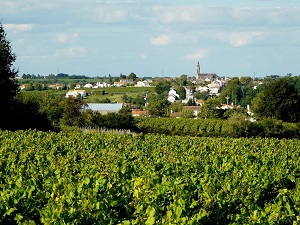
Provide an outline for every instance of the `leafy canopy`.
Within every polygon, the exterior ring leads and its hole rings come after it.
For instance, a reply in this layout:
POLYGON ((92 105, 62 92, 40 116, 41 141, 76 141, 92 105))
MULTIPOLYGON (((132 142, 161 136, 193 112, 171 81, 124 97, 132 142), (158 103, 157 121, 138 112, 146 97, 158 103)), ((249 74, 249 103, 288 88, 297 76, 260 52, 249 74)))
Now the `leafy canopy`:
POLYGON ((18 86, 17 82, 15 79, 16 75, 17 77, 18 70, 12 68, 12 66, 16 59, 16 54, 12 53, 12 49, 10 43, 6 38, 6 34, 3 27, 3 26, 0 20, 0 88, 2 92, 0 96, 0 105, 1 109, 8 108, 10 107, 15 96, 17 95, 18 91, 18 86))
POLYGON ((253 99, 252 104, 252 109, 256 116, 260 118, 264 118, 268 117, 273 118, 287 122, 300 122, 300 96, 293 86, 289 84, 285 79, 279 79, 272 82, 267 86, 265 90, 261 92, 253 99))

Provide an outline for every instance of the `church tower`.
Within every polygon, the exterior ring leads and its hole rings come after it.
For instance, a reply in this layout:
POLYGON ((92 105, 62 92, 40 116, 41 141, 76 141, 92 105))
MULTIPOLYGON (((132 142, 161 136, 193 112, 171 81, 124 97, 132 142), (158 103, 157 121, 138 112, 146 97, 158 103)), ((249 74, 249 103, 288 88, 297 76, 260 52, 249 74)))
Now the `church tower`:
POLYGON ((200 65, 199 60, 196 66, 196 80, 200 78, 200 65))

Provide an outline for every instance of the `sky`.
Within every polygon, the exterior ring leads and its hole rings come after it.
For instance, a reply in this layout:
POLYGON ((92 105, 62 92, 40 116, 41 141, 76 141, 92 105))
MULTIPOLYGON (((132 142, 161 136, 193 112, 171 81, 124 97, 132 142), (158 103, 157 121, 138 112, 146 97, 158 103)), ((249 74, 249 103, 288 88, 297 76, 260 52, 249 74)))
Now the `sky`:
POLYGON ((300 0, 139 0, 7 0, 0 0, 0 19, 10 42, 13 50, 17 57, 14 67, 19 69, 19 75, 26 74, 45 75, 63 73, 71 75, 85 75, 91 77, 118 76, 122 74, 127 75, 133 72, 139 77, 178 77, 183 74, 190 76, 196 76, 196 63, 200 61, 201 73, 216 73, 220 76, 233 77, 249 76, 254 77, 262 77, 270 75, 284 76, 288 73, 300 76, 300 0))

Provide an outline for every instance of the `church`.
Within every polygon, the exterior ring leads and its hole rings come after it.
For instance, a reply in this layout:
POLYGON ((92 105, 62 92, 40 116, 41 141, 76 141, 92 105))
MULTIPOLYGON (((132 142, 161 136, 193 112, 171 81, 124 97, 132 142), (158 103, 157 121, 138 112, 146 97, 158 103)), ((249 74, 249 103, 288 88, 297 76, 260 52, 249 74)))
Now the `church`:
POLYGON ((216 73, 201 73, 200 70, 200 64, 198 60, 196 67, 196 83, 200 83, 204 81, 206 81, 210 82, 214 81, 218 79, 218 77, 216 73))

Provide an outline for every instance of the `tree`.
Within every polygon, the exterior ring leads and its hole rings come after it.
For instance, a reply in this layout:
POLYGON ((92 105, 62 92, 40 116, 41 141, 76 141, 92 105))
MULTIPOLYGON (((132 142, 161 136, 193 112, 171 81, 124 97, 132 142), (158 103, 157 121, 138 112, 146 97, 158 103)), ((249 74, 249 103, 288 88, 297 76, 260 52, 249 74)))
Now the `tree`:
POLYGON ((172 112, 178 112, 182 111, 183 107, 184 104, 181 102, 176 102, 176 101, 172 103, 171 106, 172 112))
POLYGON ((252 110, 256 117, 265 118, 269 117, 273 118, 287 122, 296 122, 300 121, 300 96, 292 85, 289 84, 286 80, 282 79, 277 79, 270 83, 266 88, 266 89, 261 92, 253 99, 252 104, 252 110))
POLYGON ((137 77, 135 73, 131 72, 127 77, 127 79, 132 79, 134 82, 137 78, 137 77))
POLYGON ((204 102, 203 106, 200 113, 198 117, 203 118, 223 118, 224 110, 219 108, 221 102, 220 98, 214 97, 216 98, 210 98, 204 102))
POLYGON ((126 75, 124 75, 121 73, 119 77, 121 80, 125 80, 126 79, 126 75))
POLYGON ((157 94, 163 96, 163 95, 167 95, 171 87, 171 86, 170 82, 169 82, 165 80, 162 80, 158 82, 155 87, 155 90, 157 94))
POLYGON ((122 99, 123 103, 127 103, 128 102, 128 98, 127 94, 123 94, 122 99))
POLYGON ((230 80, 228 84, 221 92, 220 97, 223 101, 223 99, 226 99, 227 95, 231 100, 231 101, 235 103, 235 105, 239 104, 241 99, 242 99, 242 93, 241 84, 239 80, 239 78, 235 77, 230 80))
POLYGON ((84 116, 82 112, 83 107, 85 106, 84 102, 80 99, 79 98, 69 97, 70 98, 66 98, 65 101, 62 102, 63 110, 61 121, 60 121, 62 125, 71 126, 78 126, 80 127, 84 125, 84 116))
POLYGON ((178 93, 180 99, 182 100, 186 98, 186 90, 183 86, 179 86, 177 89, 177 93, 178 93))
POLYGON ((18 84, 15 78, 16 78, 17 74, 18 74, 18 70, 12 68, 12 66, 16 59, 16 54, 12 53, 12 49, 10 43, 6 38, 6 34, 2 25, 1 20, 0 23, 0 88, 2 92, 0 96, 0 106, 1 110, 10 108, 12 105, 15 97, 19 91, 18 84))
POLYGON ((150 115, 155 116, 168 116, 170 104, 172 104, 166 99, 162 99, 164 100, 152 101, 150 103, 148 108, 150 115))
POLYGON ((202 92, 198 91, 197 91, 194 96, 195 96, 196 99, 201 99, 205 101, 210 97, 209 94, 209 92, 207 91, 202 92))

